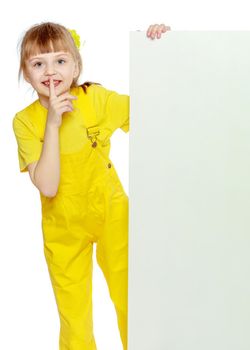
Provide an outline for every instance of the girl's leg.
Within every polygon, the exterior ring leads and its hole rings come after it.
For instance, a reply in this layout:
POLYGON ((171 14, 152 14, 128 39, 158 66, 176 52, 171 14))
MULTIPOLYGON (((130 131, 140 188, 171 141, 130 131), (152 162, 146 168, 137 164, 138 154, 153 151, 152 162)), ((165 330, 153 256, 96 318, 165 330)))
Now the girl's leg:
POLYGON ((88 240, 86 235, 85 239, 79 237, 85 237, 84 232, 75 232, 72 234, 65 229, 65 225, 52 225, 48 222, 43 223, 44 237, 44 252, 47 263, 60 318, 60 329, 59 350, 97 350, 93 333, 92 316, 92 259, 93 243, 88 240))
POLYGON ((110 197, 106 196, 105 223, 104 229, 102 234, 96 245, 96 255, 98 264, 102 270, 108 285, 110 296, 114 304, 116 311, 119 330, 124 350, 127 350, 127 330, 128 296, 128 196, 122 191, 118 191, 110 197))

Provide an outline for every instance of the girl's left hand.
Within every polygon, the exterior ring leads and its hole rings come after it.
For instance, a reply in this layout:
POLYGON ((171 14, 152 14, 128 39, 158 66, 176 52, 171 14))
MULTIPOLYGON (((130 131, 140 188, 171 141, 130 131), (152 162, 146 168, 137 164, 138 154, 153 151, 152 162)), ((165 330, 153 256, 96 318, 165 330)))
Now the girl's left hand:
POLYGON ((166 32, 168 29, 170 32, 171 28, 170 26, 166 26, 163 24, 160 25, 156 24, 154 25, 150 25, 146 33, 149 38, 154 39, 157 33, 157 35, 158 40, 161 36, 161 33, 166 32))

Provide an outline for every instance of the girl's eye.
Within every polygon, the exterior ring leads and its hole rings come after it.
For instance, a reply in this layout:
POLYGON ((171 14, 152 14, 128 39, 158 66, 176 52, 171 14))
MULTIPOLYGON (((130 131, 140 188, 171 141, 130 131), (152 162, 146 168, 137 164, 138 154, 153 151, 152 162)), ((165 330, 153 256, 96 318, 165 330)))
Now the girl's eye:
MULTIPOLYGON (((36 62, 34 65, 34 67, 41 67, 42 63, 43 62, 36 62)), ((58 62, 60 65, 66 62, 64 59, 59 59, 58 62)))
POLYGON ((36 62, 34 65, 35 68, 38 64, 39 68, 42 63, 40 62, 39 62, 36 62))

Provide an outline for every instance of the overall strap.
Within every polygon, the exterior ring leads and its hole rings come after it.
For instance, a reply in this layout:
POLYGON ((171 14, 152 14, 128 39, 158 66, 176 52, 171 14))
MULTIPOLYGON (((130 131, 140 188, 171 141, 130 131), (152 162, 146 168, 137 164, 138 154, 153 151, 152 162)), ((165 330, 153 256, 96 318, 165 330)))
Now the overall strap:
MULTIPOLYGON (((96 147, 97 145, 96 138, 100 133, 99 127, 97 122, 96 113, 96 112, 92 103, 88 95, 83 91, 83 103, 82 108, 84 112, 84 121, 85 121, 87 137, 89 138, 92 143, 92 147, 96 147)), ((80 86, 83 88, 82 84, 80 86)))

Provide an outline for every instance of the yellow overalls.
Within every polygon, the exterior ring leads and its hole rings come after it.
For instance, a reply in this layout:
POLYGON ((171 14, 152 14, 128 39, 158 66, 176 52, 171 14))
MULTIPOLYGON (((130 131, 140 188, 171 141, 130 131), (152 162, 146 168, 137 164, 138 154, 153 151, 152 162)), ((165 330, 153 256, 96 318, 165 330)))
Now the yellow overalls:
POLYGON ((86 127, 83 137, 88 138, 83 148, 78 152, 67 154, 60 154, 60 181, 56 197, 46 197, 40 192, 42 208, 42 225, 44 248, 44 252, 60 318, 60 331, 59 346, 60 350, 92 350, 97 349, 93 333, 92 312, 92 260, 93 242, 96 243, 97 261, 103 272, 108 285, 110 296, 115 306, 120 334, 124 350, 127 350, 127 308, 128 286, 128 197, 125 192, 112 162, 109 158, 110 140, 102 140, 97 123, 95 112, 87 94, 83 94, 80 110, 81 109, 86 127))

